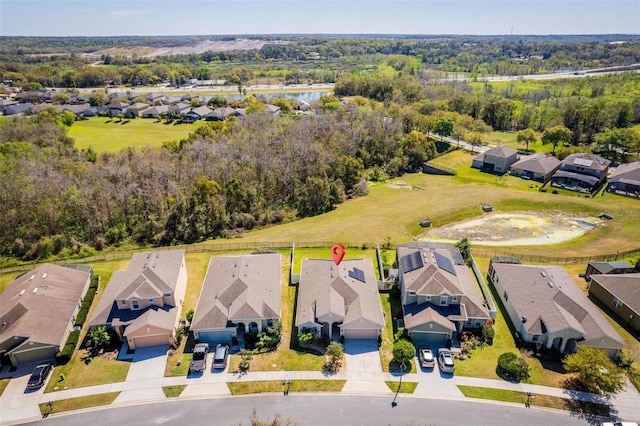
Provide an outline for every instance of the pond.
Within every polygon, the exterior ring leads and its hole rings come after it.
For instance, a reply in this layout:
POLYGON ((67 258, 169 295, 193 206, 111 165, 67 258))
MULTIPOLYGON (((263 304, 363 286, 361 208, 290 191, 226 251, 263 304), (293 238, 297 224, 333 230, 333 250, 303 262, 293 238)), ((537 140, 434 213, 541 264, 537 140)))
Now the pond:
MULTIPOLYGON (((282 92, 260 93, 254 93, 255 96, 263 95, 274 98, 282 97, 299 101, 303 100, 307 102, 312 102, 320 99, 320 97, 329 93, 331 93, 327 91, 310 91, 306 92, 282 92)), ((225 97, 233 98, 234 99, 239 100, 245 97, 245 95, 237 94, 225 94, 225 97)), ((250 90, 247 91, 247 95, 252 94, 250 90)))

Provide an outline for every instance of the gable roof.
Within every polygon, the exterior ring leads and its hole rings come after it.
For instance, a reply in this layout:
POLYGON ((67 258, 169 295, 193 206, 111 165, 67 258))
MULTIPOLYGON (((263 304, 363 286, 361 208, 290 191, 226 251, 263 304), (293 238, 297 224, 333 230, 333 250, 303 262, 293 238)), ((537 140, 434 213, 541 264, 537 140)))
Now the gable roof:
POLYGON ((562 267, 509 264, 496 264, 492 265, 499 278, 500 283, 508 294, 508 299, 523 320, 524 326, 531 333, 539 331, 539 320, 547 331, 552 333, 570 328, 579 331, 583 336, 585 340, 608 337, 615 341, 619 342, 621 347, 625 343, 618 334, 562 267))
POLYGON ((632 265, 625 261, 600 262, 594 262, 589 262, 588 266, 590 266, 602 274, 607 274, 611 272, 616 270, 620 270, 633 269, 632 265))
POLYGON ((127 269, 123 271, 114 271, 98 303, 90 321, 91 326, 107 324, 114 318, 120 318, 124 316, 135 318, 139 317, 146 310, 118 310, 116 300, 138 298, 143 299, 161 297, 166 293, 174 293, 179 275, 184 263, 184 249, 137 253, 133 255, 127 269))
POLYGON ((318 317, 330 314, 334 316, 336 321, 342 320, 343 326, 356 322, 365 321, 380 327, 384 327, 384 322, 376 280, 372 262, 366 259, 350 260, 343 260, 338 266, 331 260, 320 260, 304 259, 302 263, 299 286, 295 325, 300 326, 311 322, 315 322, 318 317), (364 282, 354 277, 357 273, 356 268, 361 271, 364 282))
POLYGON ((201 106, 194 109, 188 112, 187 111, 187 115, 196 115, 200 117, 204 117, 212 111, 209 107, 205 106, 201 106))
POLYGON ((543 153, 539 153, 524 158, 513 164, 511 167, 515 169, 521 169, 545 175, 556 170, 561 164, 560 160, 553 156, 548 156, 543 153))
POLYGON ((0 295, 0 343, 14 336, 26 337, 30 341, 58 345, 66 338, 65 333, 80 300, 84 295, 85 286, 88 287, 91 272, 45 263, 26 273, 12 281, 0 295))
POLYGON ((490 149, 484 152, 485 156, 487 155, 491 155, 497 157, 503 158, 507 158, 512 156, 515 154, 517 154, 517 150, 514 149, 508 146, 498 146, 490 149))
POLYGON ((632 183, 640 186, 640 161, 635 162, 631 163, 620 164, 613 172, 609 178, 610 182, 614 182, 624 181, 624 183, 632 183))
POLYGON ((230 322, 252 319, 274 319, 280 317, 281 309, 281 258, 279 253, 269 254, 238 256, 213 256, 210 261, 192 323, 191 329, 201 329, 224 328, 230 322))
POLYGON ((591 275, 591 280, 596 282, 625 305, 635 312, 640 315, 640 273, 631 273, 627 274, 601 275, 599 274, 591 275))

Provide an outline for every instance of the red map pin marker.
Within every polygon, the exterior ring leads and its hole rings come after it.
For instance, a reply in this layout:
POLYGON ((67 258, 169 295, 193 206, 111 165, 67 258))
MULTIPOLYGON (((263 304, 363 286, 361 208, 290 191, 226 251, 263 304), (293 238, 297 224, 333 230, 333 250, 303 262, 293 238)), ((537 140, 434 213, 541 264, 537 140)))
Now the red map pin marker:
POLYGON ((345 249, 343 245, 341 244, 334 244, 331 249, 331 254, 333 259, 337 266, 338 266, 344 257, 345 253, 345 249))

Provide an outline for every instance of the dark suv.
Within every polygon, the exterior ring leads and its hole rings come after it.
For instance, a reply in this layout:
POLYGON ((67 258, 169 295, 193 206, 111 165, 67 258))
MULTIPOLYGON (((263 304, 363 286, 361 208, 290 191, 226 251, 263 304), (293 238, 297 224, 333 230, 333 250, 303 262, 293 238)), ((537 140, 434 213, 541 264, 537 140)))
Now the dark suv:
POLYGON ((44 364, 41 364, 35 367, 34 371, 29 379, 27 384, 27 388, 32 389, 38 388, 42 386, 51 370, 52 365, 48 363, 44 364))

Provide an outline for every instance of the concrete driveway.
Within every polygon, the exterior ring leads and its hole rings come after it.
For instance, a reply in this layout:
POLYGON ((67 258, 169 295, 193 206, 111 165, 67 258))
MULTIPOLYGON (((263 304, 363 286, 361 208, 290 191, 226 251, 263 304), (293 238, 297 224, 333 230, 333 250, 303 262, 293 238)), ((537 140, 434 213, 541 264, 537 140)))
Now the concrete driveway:
POLYGON ((437 361, 435 367, 430 369, 421 367, 420 364, 419 358, 416 358, 418 385, 413 393, 416 395, 443 396, 462 397, 464 396, 456 385, 453 374, 444 373, 440 371, 437 361))
POLYGON ((378 349, 377 342, 374 340, 361 339, 363 340, 346 340, 343 346, 345 351, 346 361, 346 368, 347 372, 374 372, 378 373, 382 371, 378 349))
POLYGON ((161 345, 152 347, 138 348, 135 352, 133 358, 126 380, 127 382, 132 381, 150 379, 155 379, 164 377, 165 368, 167 360, 168 345, 161 345))

